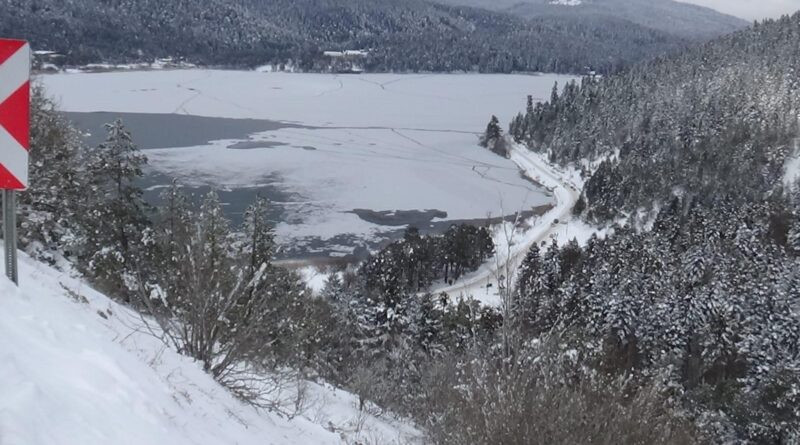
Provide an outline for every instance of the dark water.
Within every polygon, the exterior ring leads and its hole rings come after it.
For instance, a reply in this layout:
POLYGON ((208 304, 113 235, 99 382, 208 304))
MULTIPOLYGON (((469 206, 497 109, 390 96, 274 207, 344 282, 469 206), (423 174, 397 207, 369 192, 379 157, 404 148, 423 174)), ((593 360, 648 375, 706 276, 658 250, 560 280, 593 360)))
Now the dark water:
POLYGON ((303 128, 297 125, 267 120, 245 119, 236 119, 169 114, 98 112, 85 113, 81 112, 65 112, 65 116, 73 122, 76 127, 88 133, 86 141, 90 146, 95 146, 103 142, 106 136, 104 125, 120 118, 131 132, 138 147, 142 149, 172 148, 189 147, 203 145, 215 140, 236 139, 247 141, 248 136, 255 133, 286 128, 303 128))
MULTIPOLYGON (((248 140, 250 134, 284 128, 299 128, 295 125, 266 120, 215 118, 174 114, 120 113, 113 112, 68 112, 64 114, 80 129, 86 133, 85 142, 90 146, 96 146, 105 140, 106 134, 105 125, 119 118, 131 132, 136 145, 143 150, 200 146, 215 140, 227 139, 240 140, 228 147, 234 149, 270 148, 279 145, 268 142, 258 142, 248 140)), ((275 223, 285 220, 286 216, 279 203, 297 199, 301 197, 283 191, 279 186, 281 179, 278 175, 264 178, 265 186, 231 190, 215 188, 224 204, 226 214, 236 226, 240 224, 245 210, 260 194, 274 203, 271 217, 275 223)), ((145 189, 145 199, 150 203, 157 206, 160 202, 160 196, 164 189, 172 183, 172 178, 149 167, 145 178, 140 185, 145 189)), ((198 202, 211 190, 211 185, 200 187, 183 187, 186 192, 198 202)))
MULTIPOLYGON (((214 188, 210 186, 187 186, 179 184, 181 188, 190 198, 194 203, 199 204, 207 194, 213 190, 218 194, 226 215, 236 227, 242 223, 244 214, 248 206, 260 196, 269 199, 271 204, 268 216, 274 224, 287 220, 288 216, 280 203, 299 200, 299 195, 294 195, 286 192, 278 186, 280 179, 274 176, 265 178, 261 183, 267 182, 268 185, 243 189, 234 189, 214 188)), ((146 202, 156 206, 162 202, 161 195, 171 184, 173 179, 167 175, 148 169, 146 176, 140 185, 145 191, 144 196, 146 202)))

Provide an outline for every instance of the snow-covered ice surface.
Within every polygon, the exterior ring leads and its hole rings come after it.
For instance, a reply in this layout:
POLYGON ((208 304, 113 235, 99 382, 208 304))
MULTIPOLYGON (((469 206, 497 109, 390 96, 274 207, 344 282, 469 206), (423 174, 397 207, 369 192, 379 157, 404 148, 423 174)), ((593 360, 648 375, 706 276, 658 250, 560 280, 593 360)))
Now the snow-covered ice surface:
POLYGON ((106 111, 156 113, 177 113, 214 117, 265 119, 300 123, 312 126, 335 127, 372 127, 459 130, 474 133, 485 127, 492 112, 506 122, 525 106, 525 94, 531 94, 536 99, 548 98, 554 82, 563 85, 575 76, 555 75, 397 74, 330 75, 326 74, 264 73, 252 71, 173 70, 169 71, 151 71, 44 75, 40 79, 51 94, 60 99, 60 106, 67 111, 106 111))
POLYGON ((573 77, 554 75, 397 75, 393 74, 337 75, 200 70, 177 70, 173 71, 46 75, 41 80, 65 111, 88 112, 95 111, 186 114, 213 117, 261 119, 292 123, 300 126, 241 136, 252 143, 265 142, 273 148, 227 149, 235 141, 223 140, 196 147, 147 150, 154 168, 189 185, 237 189, 271 184, 293 196, 290 201, 281 203, 284 215, 277 229, 281 240, 301 243, 305 239, 330 240, 339 234, 374 240, 399 228, 366 221, 350 211, 357 209, 380 211, 415 211, 436 210, 447 212, 446 220, 471 220, 524 210, 549 202, 551 198, 535 185, 522 178, 516 165, 477 146, 478 134, 494 113, 505 123, 523 107, 527 93, 538 99, 548 97, 554 82, 563 85, 573 77))
POLYGON ((270 412, 260 412, 239 402, 189 359, 163 347, 159 341, 135 328, 142 324, 137 315, 96 292, 81 282, 22 255, 20 259, 21 288, 17 289, 4 276, 0 278, 0 445, 149 445, 228 444, 289 445, 361 443, 402 444, 419 442, 421 433, 409 424, 359 413, 357 397, 326 385, 309 384, 309 407, 302 415, 289 419, 270 412))

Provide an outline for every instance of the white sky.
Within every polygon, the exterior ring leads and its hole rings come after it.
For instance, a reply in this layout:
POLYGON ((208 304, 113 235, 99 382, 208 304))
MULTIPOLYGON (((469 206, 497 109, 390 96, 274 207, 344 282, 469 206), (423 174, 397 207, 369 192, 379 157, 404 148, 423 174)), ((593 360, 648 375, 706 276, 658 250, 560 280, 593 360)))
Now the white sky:
POLYGON ((800 0, 678 0, 688 3, 692 3, 712 8, 725 13, 741 17, 750 20, 768 18, 776 18, 783 14, 789 13, 793 13, 800 9, 800 0))

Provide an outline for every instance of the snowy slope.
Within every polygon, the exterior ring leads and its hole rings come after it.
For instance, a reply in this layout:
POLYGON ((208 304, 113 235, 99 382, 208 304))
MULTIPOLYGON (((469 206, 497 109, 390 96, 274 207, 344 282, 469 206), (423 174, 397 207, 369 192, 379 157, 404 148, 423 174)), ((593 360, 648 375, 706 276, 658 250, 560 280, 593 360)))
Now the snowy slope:
POLYGON ((142 324, 136 314, 116 304, 77 280, 24 256, 20 260, 21 289, 16 289, 6 278, 0 278, 0 445, 182 444, 336 444, 363 441, 370 443, 412 443, 420 434, 411 426, 358 414, 356 397, 326 386, 309 384, 310 404, 304 414, 290 420, 273 413, 259 412, 237 401, 189 359, 164 348, 156 339, 137 329, 142 324))

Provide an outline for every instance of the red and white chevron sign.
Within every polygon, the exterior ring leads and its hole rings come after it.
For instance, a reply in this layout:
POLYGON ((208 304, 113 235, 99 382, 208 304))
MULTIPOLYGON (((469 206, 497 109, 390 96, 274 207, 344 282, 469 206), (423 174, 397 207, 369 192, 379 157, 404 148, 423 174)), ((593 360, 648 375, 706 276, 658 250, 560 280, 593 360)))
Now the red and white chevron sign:
POLYGON ((17 190, 25 190, 28 185, 28 171, 30 84, 29 78, 30 72, 30 49, 27 42, 19 40, 0 39, 0 189, 17 190))

